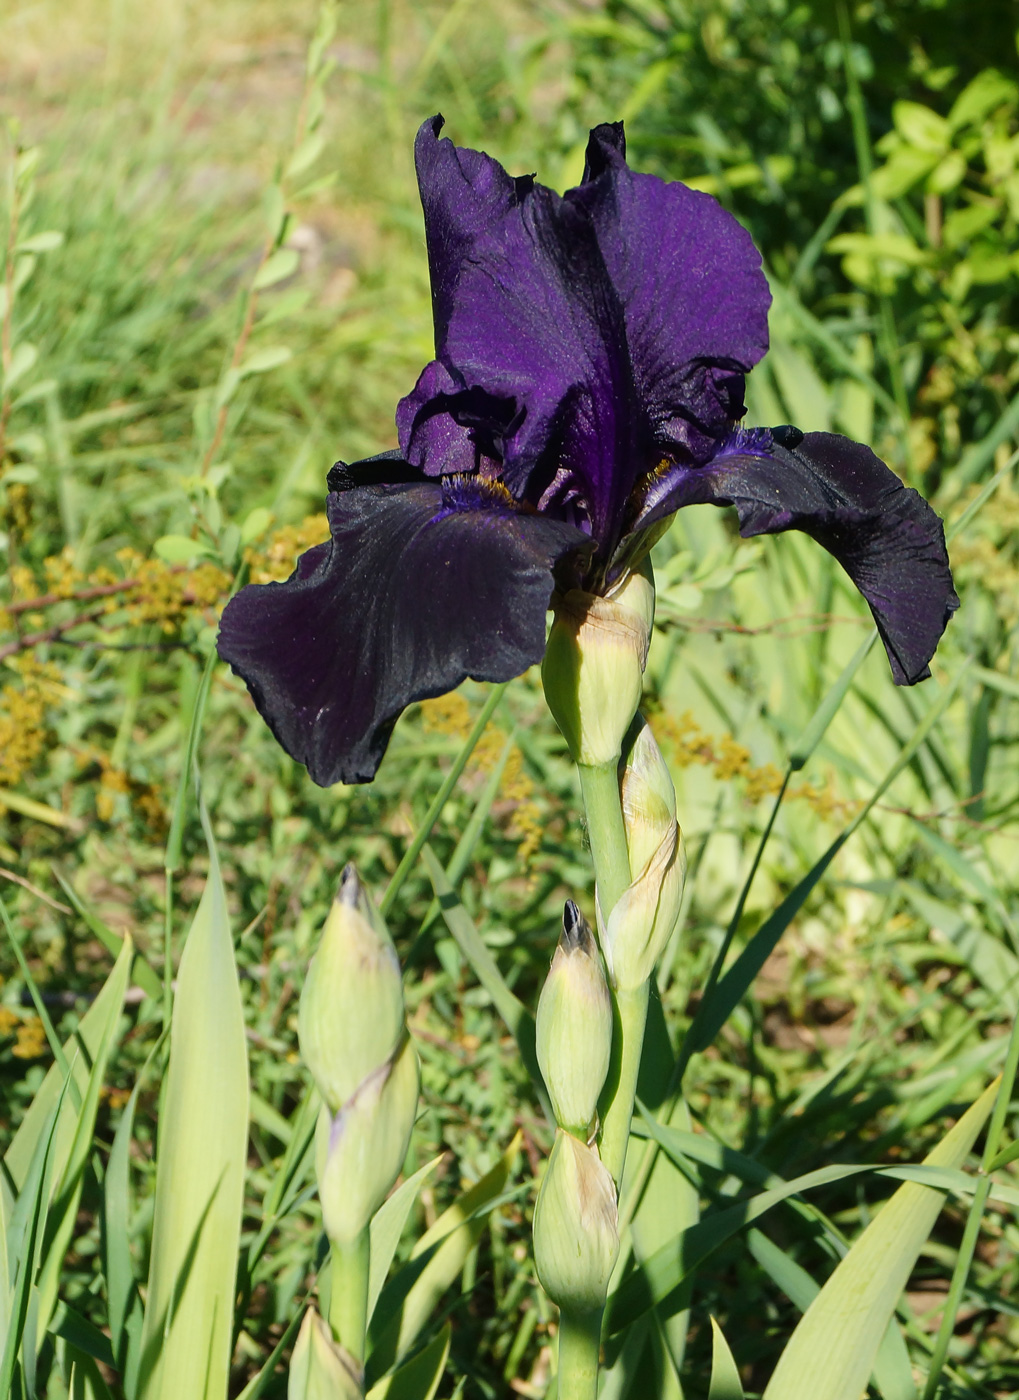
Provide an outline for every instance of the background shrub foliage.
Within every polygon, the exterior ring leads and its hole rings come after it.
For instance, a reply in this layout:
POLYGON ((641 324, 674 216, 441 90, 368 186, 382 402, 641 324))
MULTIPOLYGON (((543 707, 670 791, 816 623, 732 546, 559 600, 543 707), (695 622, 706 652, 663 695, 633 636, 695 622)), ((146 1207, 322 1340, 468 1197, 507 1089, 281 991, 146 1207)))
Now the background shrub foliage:
MULTIPOLYGON (((210 864, 187 778, 189 735, 221 606, 238 581, 286 577, 299 550, 320 538, 327 466, 394 444, 393 408, 431 352, 427 278, 410 145, 418 121, 441 108, 455 137, 562 188, 578 179, 588 125, 623 116, 633 164, 713 192, 753 230, 774 289, 771 356, 751 377, 751 420, 838 429, 872 443, 959 528, 951 549, 962 601, 926 688, 893 691, 883 657, 870 654, 808 766, 789 783, 734 935, 740 947, 860 809, 946 686, 957 685, 940 719, 789 927, 714 1043, 690 1059, 685 1084, 696 1128, 786 1178, 831 1161, 916 1161, 1001 1066, 1019 995, 1016 669, 1019 497, 1012 453, 1019 421, 1019 97, 1014 9, 1003 1, 620 0, 384 0, 345 9, 311 82, 304 61, 317 10, 308 0, 144 7, 135 0, 11 0, 0 16, 4 259, 0 417, 0 881, 7 931, 0 955, 0 1136, 9 1142, 51 1061, 45 1018, 66 1037, 110 971, 112 934, 128 932, 160 978, 168 941, 176 956, 210 864)), ((652 722, 675 777, 691 865, 682 923, 658 977, 665 1022, 677 1046, 691 1021, 797 739, 866 631, 863 604, 826 555, 792 537, 742 543, 725 512, 685 510, 657 551, 660 605, 647 680, 652 722)), ((235 928, 253 1086, 243 1248, 257 1237, 306 1081, 296 1050, 296 991, 345 860, 381 895, 482 707, 478 686, 409 712, 372 787, 321 791, 274 744, 235 677, 214 671, 196 755, 235 928)), ((447 1152, 416 1208, 417 1235, 522 1132, 523 1164, 438 1312, 454 1322, 444 1395, 544 1394, 554 1319, 533 1278, 529 1242, 533 1179, 550 1138, 513 1044, 435 909, 425 869, 414 866, 390 912, 423 1068, 423 1104, 406 1171, 447 1152)), ((567 894, 594 903, 572 767, 531 675, 511 684, 442 810, 431 840, 512 988, 533 1007, 567 894)), ((782 1207, 712 1255, 691 1289, 687 1393, 706 1394, 711 1314, 723 1323, 750 1393, 762 1387, 797 1316, 795 1287, 774 1268, 774 1247, 818 1282, 895 1183, 856 1176, 813 1194, 814 1213, 782 1207)), ((945 1380, 952 1395, 1011 1394, 1019 1383, 1015 1210, 993 1195, 954 1328, 945 1380)), ((84 1319, 107 1329, 102 1180, 120 1114, 162 1030, 163 1001, 134 991, 107 1079, 59 1296, 84 1319)), ((262 1365, 307 1294, 320 1237, 316 1201, 300 1194, 255 1257, 234 1356, 236 1389, 262 1365)), ((966 1216, 966 1201, 951 1197, 911 1279, 898 1316, 914 1366, 925 1373, 966 1216)), ((141 1080, 131 1147, 130 1249, 142 1280, 150 1236, 159 1073, 141 1080)), ((698 1184, 705 1203, 737 1190, 737 1177, 705 1168, 698 1184)), ((49 1350, 42 1349, 38 1393, 65 1394, 49 1350)))

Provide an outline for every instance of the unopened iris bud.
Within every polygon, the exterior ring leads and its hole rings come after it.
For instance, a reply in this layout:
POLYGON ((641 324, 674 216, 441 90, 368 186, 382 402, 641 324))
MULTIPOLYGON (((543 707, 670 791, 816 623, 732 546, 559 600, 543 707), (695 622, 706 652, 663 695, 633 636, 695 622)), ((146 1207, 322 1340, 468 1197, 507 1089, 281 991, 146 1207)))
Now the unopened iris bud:
POLYGON ((364 1081, 390 1060, 404 1032, 404 1008, 402 982, 397 955, 388 934, 376 921, 353 866, 346 866, 318 948, 309 966, 301 994, 298 1029, 301 1053, 326 1104, 334 1115, 358 1090, 364 1081))
POLYGON ((590 1313, 603 1307, 619 1248, 616 1192, 611 1175, 600 1160, 596 1150, 559 1129, 536 1202, 533 1227, 535 1263, 538 1276, 547 1294, 560 1308, 575 1313, 590 1313))
POLYGON ((597 1103, 608 1072, 612 1037, 612 1004, 599 953, 590 928, 575 904, 568 900, 563 917, 563 930, 538 1002, 536 1028, 537 1056, 558 1123, 585 1140, 596 1114, 597 1103))
POLYGON ((335 1342, 328 1326, 313 1308, 309 1308, 305 1315, 291 1359, 287 1392, 288 1400, 362 1400, 363 1390, 359 1376, 360 1369, 352 1356, 335 1342))
POLYGON ((602 944, 614 987, 618 989, 636 989, 650 976, 674 929, 681 904, 686 867, 686 855, 676 817, 675 792, 668 769, 649 727, 642 720, 626 755, 621 787, 622 808, 632 882, 612 909, 603 930, 602 944))
POLYGON ((597 767, 615 760, 640 701, 654 612, 654 586, 649 563, 639 572, 630 573, 608 596, 595 596, 576 589, 553 597, 554 618, 542 665, 542 679, 547 702, 576 762, 597 767))
POLYGON ((317 1138, 316 1164, 324 1227, 331 1241, 347 1245, 357 1240, 387 1196, 402 1169, 416 1115, 419 1089, 418 1057, 407 1035, 394 1058, 367 1078, 333 1118, 323 1109, 317 1138))

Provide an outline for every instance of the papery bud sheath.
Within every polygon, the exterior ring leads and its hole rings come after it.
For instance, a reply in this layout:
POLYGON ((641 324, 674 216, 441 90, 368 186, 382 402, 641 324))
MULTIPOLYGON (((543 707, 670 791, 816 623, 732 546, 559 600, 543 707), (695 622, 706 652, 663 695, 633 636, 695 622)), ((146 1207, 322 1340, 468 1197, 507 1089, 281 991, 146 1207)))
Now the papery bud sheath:
POLYGON ((354 1242, 370 1222, 397 1179, 406 1156, 417 1109, 419 1078, 417 1055, 407 1035, 393 1061, 372 1074, 334 1117, 323 1109, 316 1144, 316 1164, 325 1231, 331 1240, 344 1245, 354 1242))
POLYGON ((363 1390, 360 1380, 360 1368, 347 1351, 335 1342, 327 1324, 312 1307, 306 1312, 291 1359, 287 1394, 288 1400, 362 1400, 363 1390))
POLYGON ((552 596, 554 618, 542 665, 542 679, 547 702, 576 762, 589 766, 601 766, 618 758, 623 739, 640 702, 654 611, 654 587, 648 563, 641 572, 631 573, 606 597, 575 590, 552 596))
POLYGON ((536 1026, 537 1056, 558 1124, 586 1140, 596 1114, 597 1103, 608 1072, 612 1037, 612 1006, 600 956, 591 931, 576 905, 568 900, 564 913, 563 930, 538 1002, 536 1026))
POLYGON ((536 1200, 533 1226, 535 1262, 539 1279, 548 1296, 563 1310, 575 1314, 591 1313, 603 1307, 619 1248, 616 1192, 612 1178, 600 1160, 597 1152, 560 1128, 536 1200))
POLYGON ((352 866, 347 866, 317 950, 309 966, 301 996, 298 1027, 301 1053, 330 1112, 335 1113, 356 1093, 365 1080, 389 1062, 404 1032, 404 1007, 401 974, 395 950, 386 932, 374 922, 371 909, 352 866))

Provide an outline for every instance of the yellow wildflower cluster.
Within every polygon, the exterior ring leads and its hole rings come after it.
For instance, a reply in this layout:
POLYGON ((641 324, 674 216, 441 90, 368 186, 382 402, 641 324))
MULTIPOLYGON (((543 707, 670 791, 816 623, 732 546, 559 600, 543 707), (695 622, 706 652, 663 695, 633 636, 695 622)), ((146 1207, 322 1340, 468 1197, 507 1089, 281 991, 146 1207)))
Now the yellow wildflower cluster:
POLYGON ((46 1034, 41 1020, 34 1016, 25 1019, 17 1029, 15 1042, 11 1052, 14 1057, 21 1059, 35 1059, 43 1054, 47 1046, 46 1034))
MULTIPOLYGON (((506 760, 499 788, 500 799, 511 807, 507 833, 510 838, 519 842, 520 863, 526 864, 539 848, 542 834, 541 810, 535 798, 535 783, 526 770, 523 756, 518 746, 513 745, 506 760)), ((473 720, 467 702, 458 692, 423 702, 422 713, 426 730, 448 734, 458 738, 467 738, 473 720)), ((480 772, 490 772, 502 756, 507 740, 506 732, 493 723, 489 723, 476 746, 470 764, 480 772)))
POLYGON ((127 796, 135 812, 142 822, 156 833, 161 834, 167 826, 167 812, 160 790, 156 785, 140 781, 121 768, 114 766, 109 756, 93 749, 81 750, 80 757, 85 764, 97 763, 100 769, 99 782, 95 800, 96 814, 104 822, 112 821, 116 811, 117 796, 127 796))
POLYGON ((8 663, 18 676, 18 683, 7 683, 0 691, 0 786, 14 786, 45 751, 47 712, 63 694, 59 670, 51 663, 43 663, 30 654, 12 660, 8 663))
POLYGON ((293 571, 298 557, 312 546, 329 539, 330 533, 328 519, 324 514, 319 513, 308 517, 299 524, 284 526, 274 531, 260 548, 249 548, 245 553, 244 558, 250 569, 250 580, 255 583, 286 580, 293 571))
MULTIPOLYGON (((660 709, 652 709, 649 719, 657 740, 680 768, 696 763, 711 768, 719 781, 729 781, 738 778, 744 782, 747 801, 754 804, 769 796, 774 796, 782 789, 783 773, 774 763, 753 766, 750 750, 728 734, 717 738, 704 732, 689 710, 676 717, 660 709)), ((822 788, 806 781, 787 788, 787 798, 804 800, 823 819, 850 814, 855 804, 840 798, 830 779, 822 788)))
POLYGON ((49 557, 44 560, 44 570, 46 577, 48 591, 60 598, 72 597, 76 588, 80 586, 84 580, 84 576, 75 566, 73 561, 74 551, 70 546, 66 546, 59 555, 49 557))
POLYGON ((10 1007, 0 1005, 0 1037, 5 1038, 15 1035, 15 1042, 11 1049, 12 1056, 22 1059, 35 1059, 44 1053, 47 1043, 45 1031, 42 1022, 37 1016, 21 1017, 10 1007))
POLYGON ((31 525, 32 517, 32 497, 28 485, 19 482, 6 485, 3 501, 2 520, 11 532, 22 538, 26 536, 31 525))
POLYGON ((171 566, 159 559, 145 559, 134 549, 126 548, 118 551, 117 557, 133 580, 133 585, 125 600, 132 621, 139 623, 158 623, 164 632, 173 633, 188 607, 206 608, 216 605, 229 587, 230 576, 211 563, 203 563, 189 570, 182 570, 171 566))

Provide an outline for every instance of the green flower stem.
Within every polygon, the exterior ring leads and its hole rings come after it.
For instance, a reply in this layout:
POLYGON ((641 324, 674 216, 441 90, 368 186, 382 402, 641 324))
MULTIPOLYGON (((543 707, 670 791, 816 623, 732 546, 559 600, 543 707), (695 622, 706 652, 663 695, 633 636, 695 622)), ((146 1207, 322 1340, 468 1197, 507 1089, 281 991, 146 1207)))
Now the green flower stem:
POLYGON ((344 1245, 332 1241, 330 1261, 330 1275, 331 1291, 329 1309, 329 1322, 338 1341, 362 1366, 365 1358, 370 1249, 368 1228, 352 1244, 344 1245))
POLYGON ((602 1124, 599 1148, 601 1160, 614 1179, 618 1192, 621 1185, 629 1137, 645 1030, 649 995, 649 980, 636 989, 621 989, 614 992, 614 1026, 612 1058, 603 1103, 602 1124))
POLYGON ((558 1337, 559 1362, 557 1400, 596 1400, 598 1385, 601 1320, 601 1310, 595 1312, 574 1314, 564 1311, 560 1314, 558 1337))
MULTIPOLYGON (((601 1159, 619 1187, 624 1167, 644 1035, 649 990, 647 983, 637 989, 614 991, 614 1029, 612 1059, 602 1103, 601 1159)), ((597 767, 578 765, 603 921, 632 881, 620 799, 617 765, 613 763, 597 767)))
POLYGON ((599 766, 578 765, 602 915, 605 919, 631 881, 628 853, 621 806, 617 762, 599 766))

